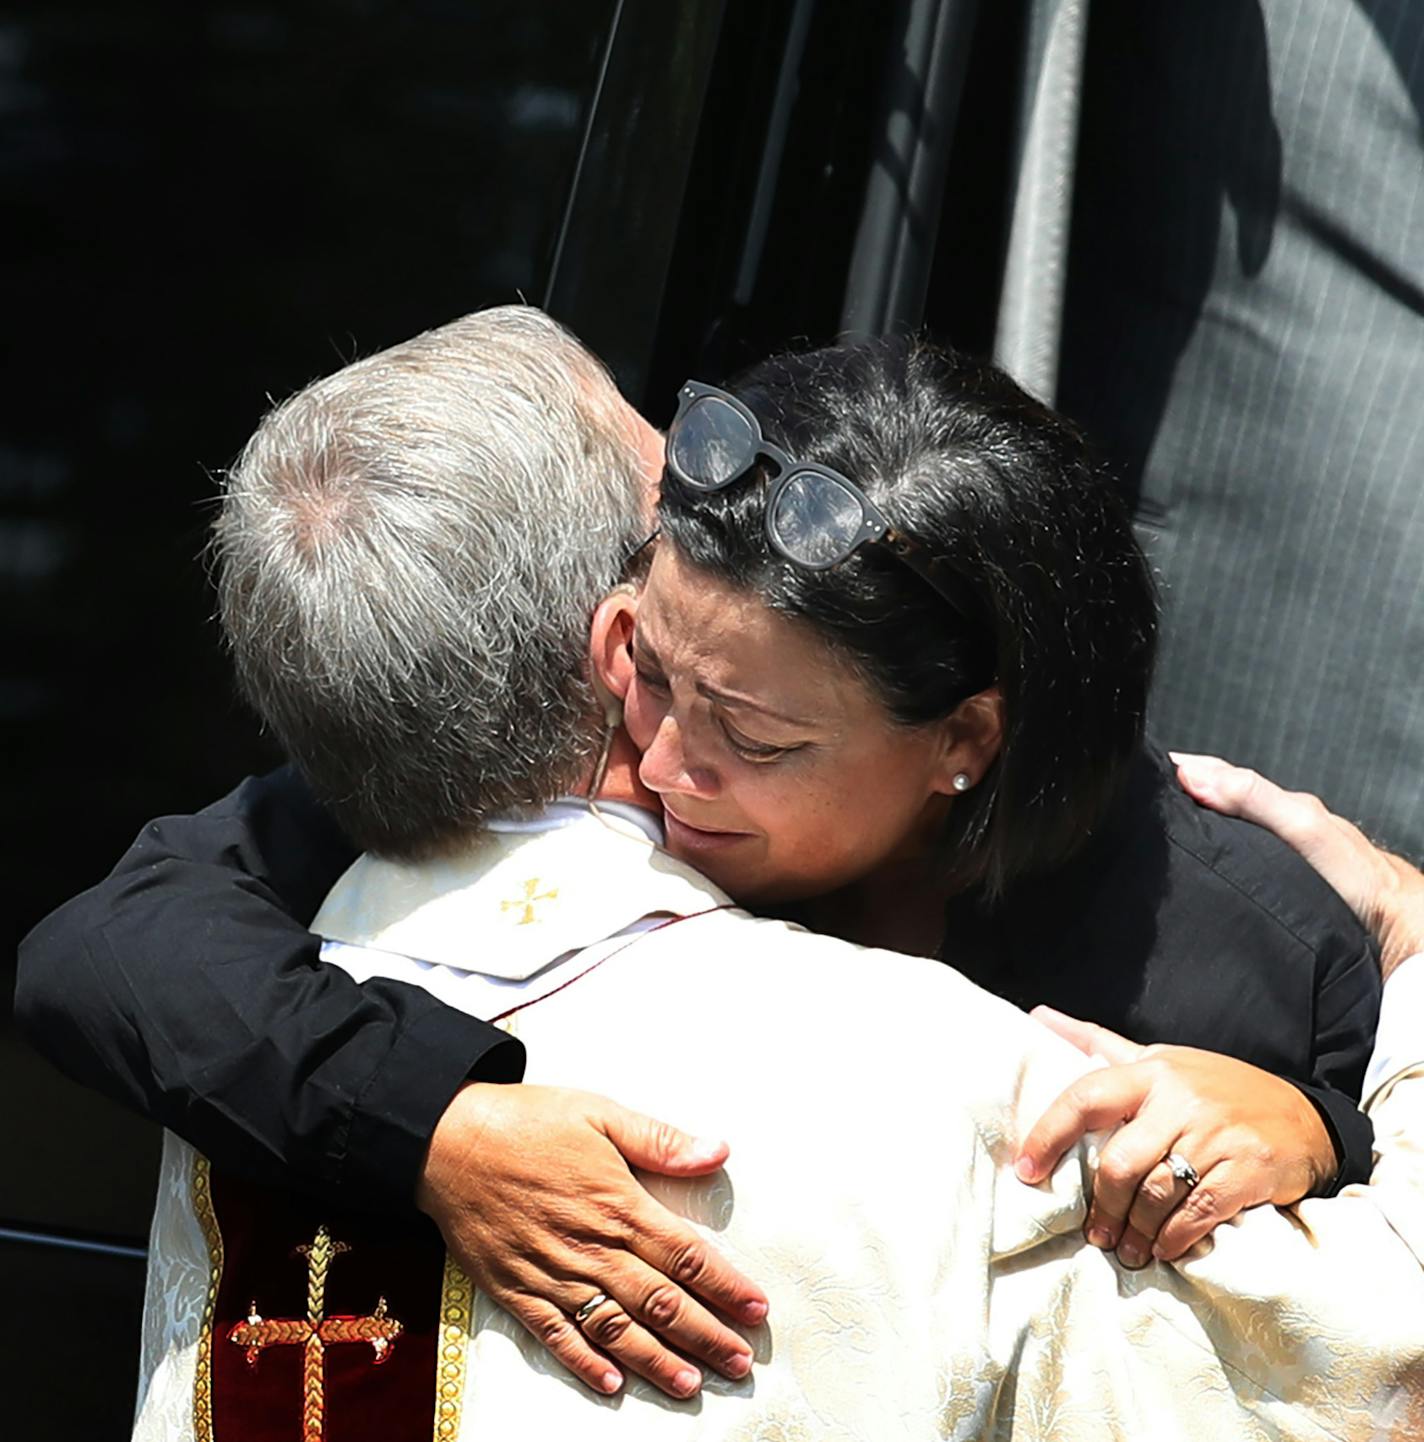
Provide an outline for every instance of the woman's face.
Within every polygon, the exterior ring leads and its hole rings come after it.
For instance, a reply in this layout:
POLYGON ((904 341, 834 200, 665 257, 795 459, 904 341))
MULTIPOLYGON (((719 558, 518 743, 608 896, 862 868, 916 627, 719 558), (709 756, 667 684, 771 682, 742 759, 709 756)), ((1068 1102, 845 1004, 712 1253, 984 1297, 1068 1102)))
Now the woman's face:
POLYGON ((948 806, 956 760, 946 723, 911 728, 895 722, 855 672, 805 626, 697 571, 665 540, 660 546, 639 605, 632 650, 634 671, 625 704, 626 728, 643 755, 640 779, 664 804, 667 849, 693 865, 741 902, 791 900, 829 893, 923 851, 948 806))

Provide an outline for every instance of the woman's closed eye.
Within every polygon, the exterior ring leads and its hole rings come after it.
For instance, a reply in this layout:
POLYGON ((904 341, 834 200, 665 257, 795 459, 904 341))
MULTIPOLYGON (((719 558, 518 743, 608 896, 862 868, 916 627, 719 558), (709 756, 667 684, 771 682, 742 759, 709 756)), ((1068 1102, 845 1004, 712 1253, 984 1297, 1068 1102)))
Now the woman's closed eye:
POLYGON ((743 759, 755 762, 770 762, 803 749, 803 743, 791 745, 775 745, 756 741, 740 732, 723 717, 720 722, 722 732, 732 750, 743 759))

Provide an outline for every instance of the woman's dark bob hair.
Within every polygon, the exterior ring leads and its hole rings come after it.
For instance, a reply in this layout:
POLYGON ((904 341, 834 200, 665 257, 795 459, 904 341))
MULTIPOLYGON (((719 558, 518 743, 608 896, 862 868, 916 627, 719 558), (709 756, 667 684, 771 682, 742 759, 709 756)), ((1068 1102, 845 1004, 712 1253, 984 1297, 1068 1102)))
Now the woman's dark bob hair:
POLYGON ((926 546, 952 584, 953 606, 882 544, 870 544, 828 571, 802 569, 770 550, 764 529, 765 465, 717 493, 693 492, 665 473, 660 507, 664 534, 690 563, 810 628, 853 663, 895 719, 912 726, 945 718, 965 699, 997 683, 1004 702, 1004 735, 997 763, 952 809, 945 837, 950 888, 1002 896, 1018 877, 1059 867, 1089 836, 1111 803, 1126 765, 1140 742, 1155 649, 1157 606, 1151 575, 1119 496, 1094 463, 1080 432, 993 367, 915 339, 896 337, 774 358, 751 369, 727 387, 757 415, 766 438, 798 458, 835 468, 861 487, 895 527, 926 546))

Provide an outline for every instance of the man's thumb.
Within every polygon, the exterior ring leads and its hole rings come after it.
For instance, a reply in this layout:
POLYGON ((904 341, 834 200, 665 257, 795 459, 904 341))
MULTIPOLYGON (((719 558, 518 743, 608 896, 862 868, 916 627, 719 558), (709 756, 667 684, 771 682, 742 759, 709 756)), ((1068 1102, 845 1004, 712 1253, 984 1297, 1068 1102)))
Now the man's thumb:
POLYGON ((664 1122, 616 1106, 603 1118, 606 1134, 630 1166, 654 1173, 675 1176, 699 1176, 716 1170, 725 1162, 730 1150, 727 1142, 694 1137, 664 1122))

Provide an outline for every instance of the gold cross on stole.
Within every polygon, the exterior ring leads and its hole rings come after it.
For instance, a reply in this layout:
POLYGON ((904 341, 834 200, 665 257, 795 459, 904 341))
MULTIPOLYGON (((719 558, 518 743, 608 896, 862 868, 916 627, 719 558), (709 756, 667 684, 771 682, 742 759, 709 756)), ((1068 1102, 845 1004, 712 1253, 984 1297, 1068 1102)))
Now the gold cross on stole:
POLYGON ((363 1317, 325 1316, 325 1290, 328 1271, 334 1258, 349 1249, 345 1243, 333 1240, 324 1224, 311 1242, 295 1249, 308 1262, 307 1315, 305 1319, 265 1319, 258 1314, 255 1298, 247 1320, 236 1324, 229 1330, 229 1340, 245 1348, 248 1365, 256 1366, 263 1347, 300 1344, 304 1350, 303 1379, 303 1442, 321 1442, 324 1435, 324 1353, 327 1346, 361 1341, 371 1345, 377 1366, 388 1359, 392 1346, 404 1328, 398 1320, 386 1316, 386 1299, 381 1296, 373 1313, 363 1317))
POLYGON ((558 898, 557 888, 538 894, 539 878, 524 881, 523 896, 513 900, 501 901, 501 912, 522 909, 522 914, 516 925, 530 925, 535 919, 534 908, 538 902, 558 898))

